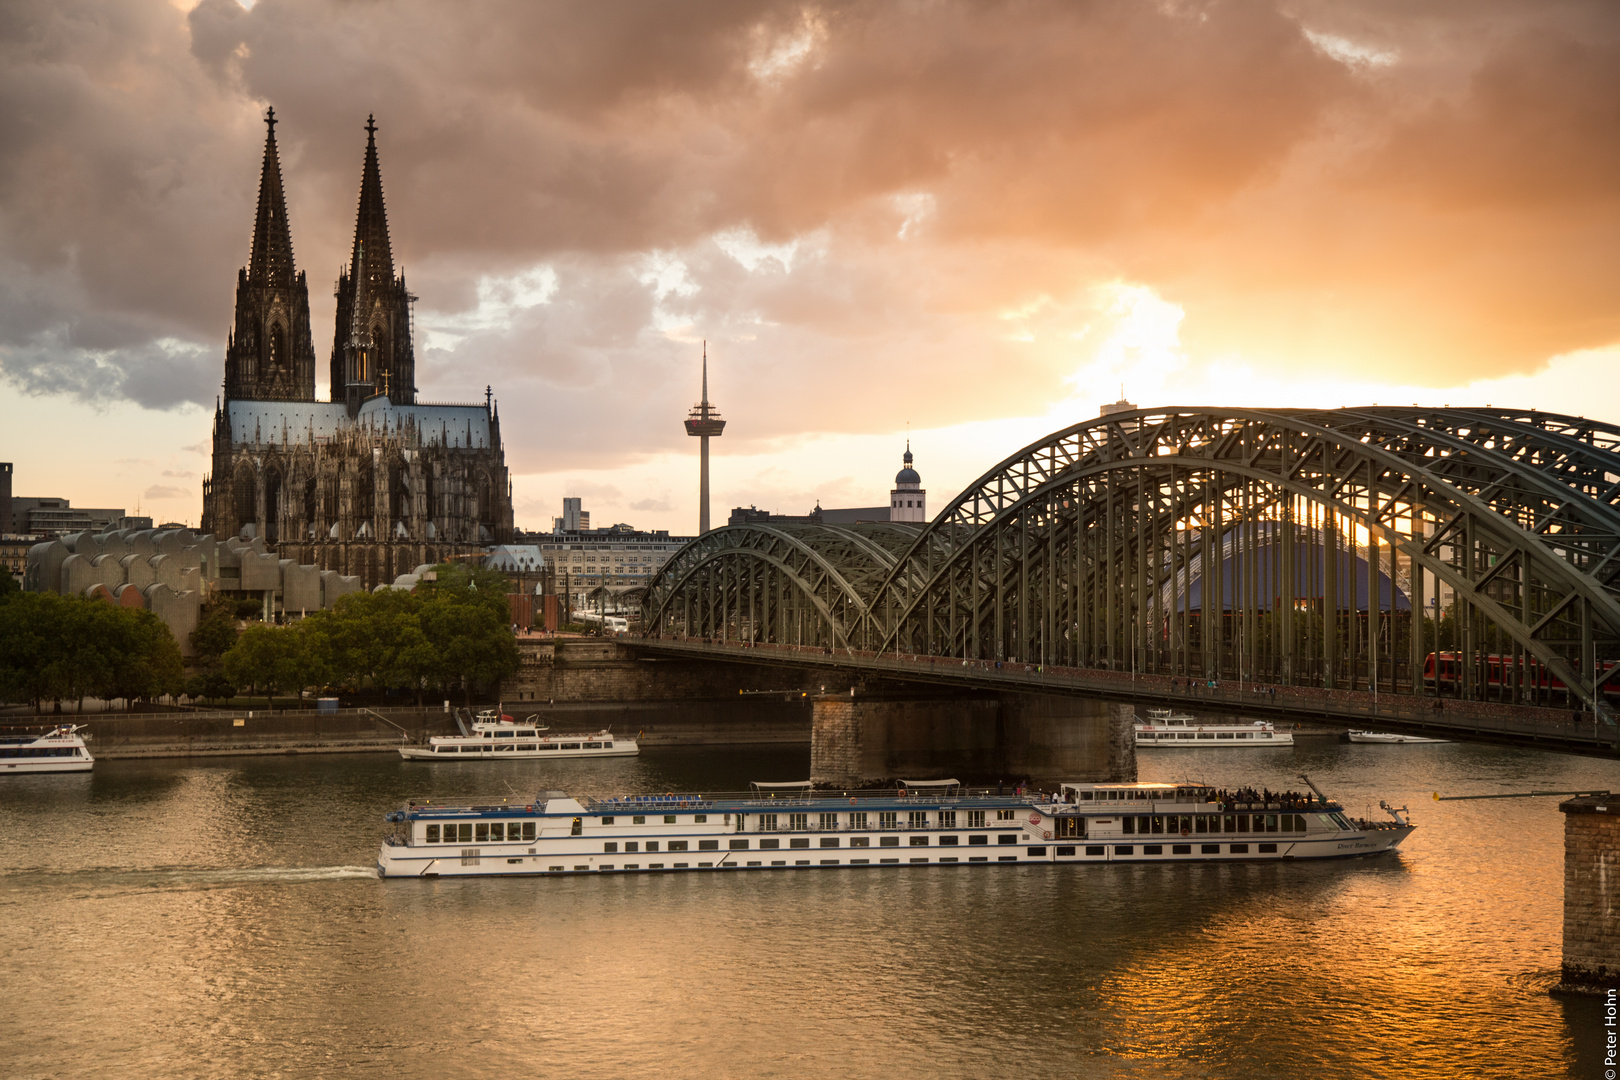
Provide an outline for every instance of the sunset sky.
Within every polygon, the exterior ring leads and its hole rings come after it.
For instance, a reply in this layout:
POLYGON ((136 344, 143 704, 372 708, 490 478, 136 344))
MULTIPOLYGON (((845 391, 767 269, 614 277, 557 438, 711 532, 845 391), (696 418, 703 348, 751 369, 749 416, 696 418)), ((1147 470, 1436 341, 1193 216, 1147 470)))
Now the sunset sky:
POLYGON ((415 295, 420 399, 499 402, 519 526, 547 529, 565 494, 582 496, 595 523, 696 531, 697 451, 680 424, 697 395, 702 341, 708 340, 711 396, 731 423, 713 451, 714 516, 746 503, 783 512, 884 502, 908 432, 934 510, 1004 456, 1121 395, 1141 405, 1345 405, 1410 402, 1528 406, 1620 420, 1620 4, 1606 2, 982 3, 469 3, 302 0, 9 0, 0 7, 0 459, 16 462, 16 495, 55 495, 196 524, 237 274, 248 256, 268 105, 274 105, 297 266, 309 275, 320 398, 332 343, 333 283, 351 245, 368 113, 374 113, 393 249, 415 295))

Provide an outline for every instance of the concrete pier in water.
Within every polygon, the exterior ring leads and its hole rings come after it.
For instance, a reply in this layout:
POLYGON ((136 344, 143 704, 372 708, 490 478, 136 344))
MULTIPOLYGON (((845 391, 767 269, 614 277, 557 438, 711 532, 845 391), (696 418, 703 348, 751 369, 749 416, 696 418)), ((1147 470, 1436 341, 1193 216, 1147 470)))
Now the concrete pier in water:
POLYGON ((1582 795, 1559 804, 1565 816, 1565 858, 1562 978, 1557 991, 1598 994, 1620 985, 1620 794, 1582 795))

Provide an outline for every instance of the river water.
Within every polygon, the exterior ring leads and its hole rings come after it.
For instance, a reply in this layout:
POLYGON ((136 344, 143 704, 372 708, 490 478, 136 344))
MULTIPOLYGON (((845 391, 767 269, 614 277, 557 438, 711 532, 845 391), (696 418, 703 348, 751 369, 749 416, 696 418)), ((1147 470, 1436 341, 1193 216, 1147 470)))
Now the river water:
POLYGON ((548 786, 584 793, 725 789, 807 775, 809 751, 647 751, 639 760, 421 764, 368 755, 100 762, 90 776, 6 777, 0 790, 0 1069, 4 1077, 303 1077, 370 1074, 391 1077, 1071 1077, 1174 1078, 1601 1077, 1599 1003, 1548 996, 1560 959, 1563 822, 1554 798, 1434 803, 1430 794, 1620 786, 1620 764, 1467 745, 1362 746, 1306 739, 1293 749, 1144 751, 1141 777, 1296 789, 1302 770, 1355 813, 1378 815, 1378 798, 1410 805, 1419 829, 1393 857, 1314 864, 921 868, 488 880, 378 881, 372 870, 385 812, 409 795, 526 794, 548 786))

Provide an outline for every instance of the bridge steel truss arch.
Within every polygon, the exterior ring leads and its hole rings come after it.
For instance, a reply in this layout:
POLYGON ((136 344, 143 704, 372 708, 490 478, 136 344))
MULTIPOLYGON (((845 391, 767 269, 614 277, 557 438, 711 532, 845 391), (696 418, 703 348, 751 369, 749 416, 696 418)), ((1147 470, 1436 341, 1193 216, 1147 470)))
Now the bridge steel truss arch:
POLYGON ((838 648, 849 647, 852 629, 866 623, 866 600, 919 533, 921 525, 874 523, 843 526, 796 524, 751 524, 714 529, 678 551, 650 581, 643 604, 643 622, 648 632, 725 640, 838 648))
POLYGON ((1432 601, 1445 590, 1458 662, 1455 691, 1470 697, 1553 704, 1548 672, 1588 707, 1604 712, 1604 684, 1620 655, 1620 431, 1576 418, 1499 410, 1400 409, 1280 410, 1169 408, 1110 415, 1064 429, 1004 460, 947 506, 894 564, 864 607, 864 624, 849 631, 865 648, 1087 666, 1184 676, 1419 693, 1424 655, 1435 650, 1432 601), (1393 595, 1399 585, 1409 603, 1403 613, 1393 595))

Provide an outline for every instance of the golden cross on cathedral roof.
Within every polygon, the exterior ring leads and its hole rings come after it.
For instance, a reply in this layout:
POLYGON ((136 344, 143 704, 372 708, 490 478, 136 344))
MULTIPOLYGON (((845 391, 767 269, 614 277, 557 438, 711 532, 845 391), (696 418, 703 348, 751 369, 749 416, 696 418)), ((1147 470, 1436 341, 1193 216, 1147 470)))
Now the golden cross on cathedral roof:
POLYGON ((389 387, 390 371, 385 369, 381 374, 382 391, 385 396, 389 393, 389 387))

